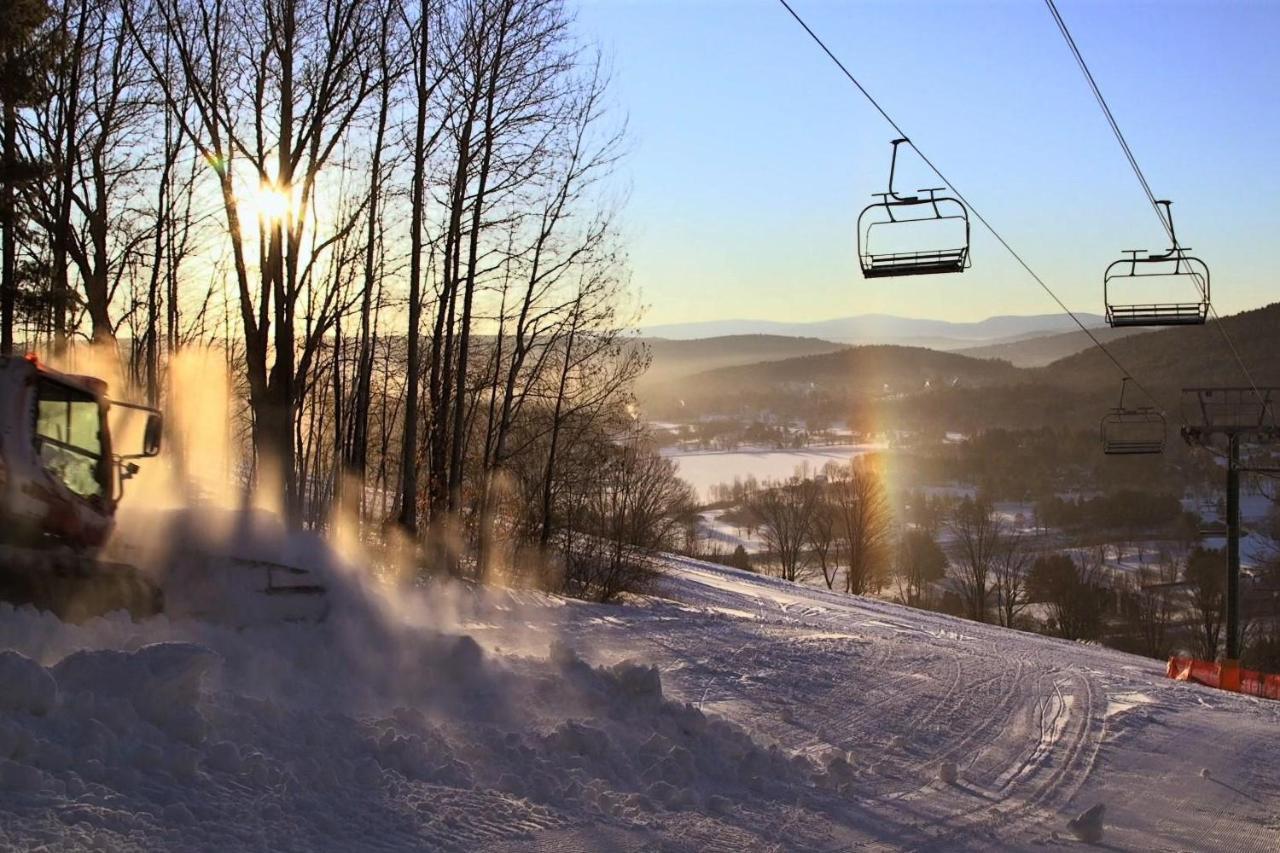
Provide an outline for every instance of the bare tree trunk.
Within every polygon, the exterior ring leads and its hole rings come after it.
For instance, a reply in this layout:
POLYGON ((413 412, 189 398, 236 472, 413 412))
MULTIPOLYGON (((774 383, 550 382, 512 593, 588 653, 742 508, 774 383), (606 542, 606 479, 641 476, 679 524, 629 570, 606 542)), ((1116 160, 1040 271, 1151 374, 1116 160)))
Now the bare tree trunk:
POLYGON ((15 106, 7 101, 3 108, 3 166, 8 172, 2 188, 3 196, 0 200, 0 252, 2 256, 2 271, 0 275, 0 355, 10 355, 14 350, 14 325, 17 288, 16 271, 16 196, 12 172, 17 160, 17 119, 15 106))
POLYGON ((409 310, 407 336, 406 397, 401 463, 400 525, 409 533, 416 533, 418 522, 417 503, 418 481, 418 401, 420 380, 419 347, 421 315, 422 238, 426 173, 426 127, 428 107, 427 78, 429 71, 429 0, 420 0, 420 37, 416 84, 417 96, 411 194, 410 239, 410 271, 409 310))
POLYGON ((498 77, 503 65, 503 56, 510 6, 508 2, 499 25, 498 40, 491 63, 486 95, 483 152, 479 169, 478 182, 473 201, 468 250, 468 272, 463 295, 462 317, 460 321, 454 398, 453 431, 449 472, 449 512, 458 524, 457 514, 461 512, 462 470, 466 438, 464 424, 466 384, 468 367, 473 304, 476 282, 478 251, 484 205, 495 142, 494 115, 498 77))

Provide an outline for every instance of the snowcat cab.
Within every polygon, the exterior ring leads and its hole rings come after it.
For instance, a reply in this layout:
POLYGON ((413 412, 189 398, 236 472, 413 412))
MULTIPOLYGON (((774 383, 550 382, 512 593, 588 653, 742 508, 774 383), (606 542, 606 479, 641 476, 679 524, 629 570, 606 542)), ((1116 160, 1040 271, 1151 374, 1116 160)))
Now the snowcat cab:
POLYGON ((1143 250, 1125 250, 1129 257, 1110 263, 1104 274, 1104 297, 1107 321, 1113 327, 1132 327, 1202 325, 1206 322, 1210 301, 1210 279, 1208 267, 1203 261, 1188 254, 1190 249, 1179 245, 1174 231, 1170 201, 1161 200, 1173 244, 1167 252, 1158 254, 1147 253, 1143 250))
POLYGON ((160 449, 162 422, 160 412, 148 407, 108 400, 106 383, 97 378, 64 373, 42 364, 34 355, 0 358, 0 598, 18 603, 30 603, 62 615, 80 616, 117 608, 145 613, 159 610, 159 591, 130 567, 96 559, 111 533, 124 482, 139 470, 133 459, 156 456, 160 449), (116 453, 108 417, 113 408, 142 411, 146 418, 137 452, 116 453))
POLYGON ((1123 380, 1119 404, 1102 417, 1100 428, 1104 453, 1108 455, 1150 455, 1163 453, 1166 443, 1167 427, 1165 417, 1153 407, 1126 408, 1124 404, 1125 389, 1131 378, 1126 376, 1123 380))
POLYGON ((0 601, 31 605, 73 622, 119 609, 143 617, 163 611, 173 616, 210 619, 240 626, 281 621, 321 621, 328 613, 327 589, 313 569, 327 557, 319 542, 290 531, 278 516, 264 511, 195 505, 176 510, 134 505, 117 514, 125 482, 139 471, 135 460, 159 455, 163 422, 158 409, 109 399, 102 379, 59 372, 30 357, 0 359, 0 601))
POLYGON ((864 277, 869 278, 963 272, 969 265, 970 225, 966 206, 955 197, 938 195, 946 187, 918 189, 919 195, 901 196, 893 189, 898 145, 910 140, 901 138, 892 141, 893 151, 887 192, 872 194, 881 200, 866 207, 859 216, 857 226, 859 262, 864 277))

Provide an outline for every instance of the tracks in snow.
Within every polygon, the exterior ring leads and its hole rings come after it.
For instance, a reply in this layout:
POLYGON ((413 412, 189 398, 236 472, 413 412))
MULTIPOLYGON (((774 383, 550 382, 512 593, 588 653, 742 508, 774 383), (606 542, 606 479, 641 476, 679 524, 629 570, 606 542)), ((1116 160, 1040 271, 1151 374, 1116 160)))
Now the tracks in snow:
MULTIPOLYGON (((932 633, 881 604, 819 590, 778 588, 772 580, 731 574, 697 564, 681 565, 679 591, 684 602, 744 610, 743 599, 753 601, 757 615, 754 623, 735 626, 751 639, 735 641, 713 688, 703 688, 712 703, 790 748, 819 759, 832 748, 849 751, 856 773, 855 789, 860 803, 901 823, 906 837, 923 850, 986 846, 994 839, 1048 834, 1042 824, 1062 811, 1089 776, 1103 736, 1105 702, 1089 672, 1006 651, 992 628, 959 621, 932 633), (802 674, 787 647, 826 636, 827 648, 807 656, 815 671, 802 674), (779 681, 788 684, 799 703, 779 716, 769 696, 776 696, 779 681), (962 771, 958 785, 937 782, 937 766, 953 760, 962 771), (765 686, 726 674, 736 669, 753 671, 765 686)), ((680 646, 698 648, 703 659, 712 660, 726 626, 717 618, 692 629, 680 646)), ((924 613, 929 623, 946 618, 924 613)))

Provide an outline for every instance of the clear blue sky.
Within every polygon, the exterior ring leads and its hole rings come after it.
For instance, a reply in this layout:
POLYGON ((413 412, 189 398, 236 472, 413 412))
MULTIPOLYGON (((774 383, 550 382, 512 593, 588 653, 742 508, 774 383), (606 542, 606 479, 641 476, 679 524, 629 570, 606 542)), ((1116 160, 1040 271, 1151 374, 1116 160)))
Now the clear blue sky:
MULTIPOLYGON (((630 120, 632 153, 623 169, 632 189, 624 224, 647 324, 733 318, 800 321, 874 312, 967 321, 1002 313, 1048 313, 1058 309, 975 222, 972 270, 960 275, 865 281, 857 270, 853 225, 859 211, 885 183, 892 131, 774 0, 580 0, 578 19, 583 36, 598 40, 613 63, 616 101, 630 120)), ((1163 249, 1168 244, 1044 4, 1038 0, 794 0, 792 4, 908 133, 1074 309, 1102 313, 1101 270, 1125 248, 1163 249)), ((1180 240, 1211 265, 1215 305, 1223 315, 1279 299, 1274 251, 1280 247, 1280 2, 1059 0, 1058 4, 1158 197, 1173 198, 1180 240)), ((906 165, 906 189, 937 184, 919 163, 906 165)))

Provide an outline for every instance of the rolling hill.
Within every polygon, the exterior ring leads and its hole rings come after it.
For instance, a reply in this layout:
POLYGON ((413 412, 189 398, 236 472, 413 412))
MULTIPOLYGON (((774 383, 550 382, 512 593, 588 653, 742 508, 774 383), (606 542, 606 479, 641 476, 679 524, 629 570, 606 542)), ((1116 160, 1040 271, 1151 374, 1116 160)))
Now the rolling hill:
MULTIPOLYGON (((1065 314, 991 317, 978 322, 960 322, 907 318, 889 315, 869 314, 820 321, 799 323, 762 320, 732 320, 671 324, 648 327, 640 331, 644 337, 678 340, 747 335, 764 335, 815 338, 845 344, 887 344, 910 345, 946 350, 1008 342, 1024 338, 1066 332, 1075 328, 1074 322, 1065 314)), ((1081 318, 1090 327, 1104 324, 1104 317, 1082 313, 1081 318)))
POLYGON ((814 338, 802 338, 771 335, 734 335, 693 340, 673 340, 658 338, 641 339, 648 349, 652 359, 649 369, 639 383, 642 396, 648 389, 706 371, 725 367, 829 353, 843 349, 845 345, 814 338))
MULTIPOLYGON (((1093 347, 1041 367, 1023 368, 1004 361, 914 347, 862 346, 796 357, 716 368, 647 388, 641 396, 647 411, 670 418, 681 412, 701 415, 755 410, 796 417, 799 410, 822 404, 833 417, 842 417, 871 405, 883 415, 956 428, 1066 426, 1080 429, 1092 424, 1118 400, 1121 374, 1103 351, 1093 347)), ((1199 385, 1247 386, 1248 382, 1224 339, 1224 329, 1258 385, 1280 385, 1280 302, 1200 327, 1175 328, 1125 336, 1101 335, 1110 352, 1155 396, 1158 404, 1172 415, 1179 413, 1179 389, 1199 385)), ((1133 405, 1147 404, 1140 395, 1128 398, 1133 405)))
POLYGON ((980 359, 925 348, 884 345, 871 345, 847 348, 824 354, 722 368, 691 377, 691 382, 703 382, 721 389, 746 386, 772 385, 817 386, 853 394, 877 395, 910 393, 930 387, 1003 384, 1017 382, 1022 372, 1006 362, 980 359))
POLYGON ((640 389, 641 402, 650 417, 658 420, 755 410, 801 418, 800 406, 822 401, 835 417, 852 406, 878 399, 907 397, 923 391, 988 386, 1007 386, 1019 384, 1026 372, 1003 361, 977 359, 918 347, 878 345, 846 348, 827 353, 718 368, 660 384, 649 384, 640 389))
MULTIPOLYGON (((1227 317, 1204 326, 1165 329, 1108 343, 1108 349, 1137 379, 1150 388, 1174 393, 1182 387, 1201 385, 1247 385, 1248 381, 1232 354, 1232 344, 1258 385, 1280 385, 1280 302, 1267 306, 1227 317), (1224 337, 1224 330, 1231 344, 1224 337)), ((1056 361, 1044 368, 1038 379, 1070 389, 1083 390, 1100 386, 1118 387, 1119 372, 1104 353, 1095 347, 1056 361)))
MULTIPOLYGON (((1018 367, 1041 367, 1089 348, 1093 343, 1085 332, 1076 331, 1045 335, 954 350, 958 354, 977 358, 1005 360, 1018 367)), ((1095 336, 1105 344, 1131 335, 1147 333, 1152 330, 1139 328, 1128 328, 1114 329, 1104 326, 1091 330, 1095 336)))

